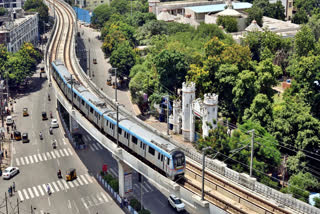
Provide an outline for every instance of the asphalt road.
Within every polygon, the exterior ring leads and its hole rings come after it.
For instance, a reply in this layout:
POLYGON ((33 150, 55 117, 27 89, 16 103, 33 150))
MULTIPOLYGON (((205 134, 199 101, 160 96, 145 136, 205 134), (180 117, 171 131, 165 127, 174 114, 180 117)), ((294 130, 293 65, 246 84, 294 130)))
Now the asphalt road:
MULTIPOLYGON (((68 213, 73 214, 84 213, 124 213, 120 208, 96 181, 93 174, 84 163, 81 158, 90 162, 91 157, 85 156, 79 158, 64 134, 59 120, 60 128, 53 129, 53 135, 49 134, 50 119, 42 122, 41 115, 41 111, 46 111, 50 118, 49 112, 52 111, 55 118, 59 118, 56 111, 56 100, 52 88, 48 88, 47 82, 45 78, 40 79, 38 73, 31 79, 31 83, 16 96, 13 117, 18 131, 29 133, 30 142, 23 144, 22 141, 14 141, 12 145, 12 166, 16 166, 20 168, 20 173, 9 180, 1 180, 0 187, 0 212, 6 213, 5 198, 5 193, 10 185, 15 181, 16 189, 14 195, 7 200, 8 213, 17 213, 19 201, 19 209, 20 213, 31 213, 31 209, 36 213, 59 213, 64 214, 68 213), (65 182, 65 179, 57 179, 57 172, 60 168, 64 177, 65 171, 70 168, 76 168, 77 172, 77 179, 71 182, 65 182), (30 115, 27 117, 22 117, 22 108, 27 107, 30 115), (46 191, 46 184, 50 184, 52 193, 49 197, 46 191), (57 139, 58 145, 54 150, 51 143, 53 139, 57 139), (45 139, 40 140, 39 134, 42 130, 45 139), (48 90, 51 96, 51 101, 48 101, 48 90)), ((96 162, 92 162, 90 166, 94 166, 96 162)))

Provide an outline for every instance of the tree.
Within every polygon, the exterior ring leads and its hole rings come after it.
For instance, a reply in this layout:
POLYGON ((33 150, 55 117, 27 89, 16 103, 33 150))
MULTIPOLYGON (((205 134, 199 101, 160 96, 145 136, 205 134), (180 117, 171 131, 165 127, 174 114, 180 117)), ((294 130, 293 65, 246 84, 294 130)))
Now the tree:
POLYGON ((226 45, 221 41, 220 41, 218 37, 214 37, 206 43, 204 47, 207 58, 209 56, 213 56, 220 55, 222 52, 226 47, 226 45))
POLYGON ((237 19, 235 17, 227 16, 219 16, 217 22, 218 25, 222 25, 226 31, 230 33, 233 32, 237 32, 238 30, 238 26, 237 19))
POLYGON ((43 1, 39 0, 27 0, 24 4, 23 9, 26 11, 34 12, 38 12, 39 16, 39 23, 38 21, 39 29, 39 33, 44 33, 44 29, 45 23, 47 23, 49 19, 49 16, 47 4, 46 6, 43 1))
POLYGON ((159 75, 159 80, 161 84, 162 90, 165 91, 169 90, 172 91, 176 91, 182 84, 185 80, 185 77, 189 68, 189 63, 185 60, 185 55, 179 52, 175 51, 163 50, 156 56, 155 57, 153 62, 154 62, 156 69, 159 75))
POLYGON ((195 83, 196 85, 196 89, 197 97, 203 97, 205 93, 209 93, 212 92, 212 82, 210 78, 209 77, 209 71, 204 69, 205 68, 192 64, 190 65, 190 69, 187 73, 187 75, 186 77, 187 81, 191 81, 195 83))
POLYGON ((316 14, 311 17, 310 18, 307 24, 309 26, 313 33, 316 41, 318 41, 320 37, 320 14, 316 14))
POLYGON ((270 11, 269 15, 270 15, 269 17, 281 20, 285 20, 285 9, 280 0, 278 0, 276 3, 270 4, 269 9, 269 13, 270 11))
POLYGON ((252 103, 250 107, 251 108, 246 109, 244 114, 243 121, 250 120, 258 123, 263 127, 269 127, 272 122, 272 104, 268 98, 265 94, 257 94, 252 103))
POLYGON ((298 55, 299 56, 307 56, 309 52, 314 50, 316 41, 313 33, 311 28, 309 26, 305 25, 303 25, 301 29, 299 31, 295 36, 295 40, 294 45, 295 51, 298 55))
POLYGON ((129 75, 130 70, 135 64, 135 54, 132 48, 129 43, 130 42, 125 41, 121 43, 120 43, 114 51, 112 51, 110 58, 110 64, 111 64, 113 68, 117 68, 117 69, 119 76, 129 75))
POLYGON ((167 33, 167 23, 163 21, 153 20, 149 22, 148 22, 141 27, 138 28, 136 34, 136 39, 139 41, 140 45, 145 45, 150 43, 152 37, 156 35, 168 34, 167 33))
POLYGON ((289 184, 289 186, 282 189, 283 192, 293 194, 293 198, 294 197, 307 203, 310 192, 309 191, 317 188, 319 185, 318 181, 316 179, 312 174, 308 173, 299 172, 299 173, 292 176, 290 178, 288 182, 289 184))
POLYGON ((128 1, 124 0, 119 0, 115 1, 112 1, 110 5, 116 12, 122 15, 123 15, 129 11, 129 8, 128 1))
POLYGON ((91 23, 97 27, 97 28, 101 28, 105 22, 107 22, 111 16, 114 12, 114 9, 112 8, 107 4, 101 4, 94 9, 93 14, 91 18, 91 23))
POLYGON ((240 122, 242 120, 241 119, 246 108, 248 108, 252 102, 257 93, 258 89, 255 83, 256 81, 256 76, 254 72, 248 70, 244 70, 238 75, 235 87, 232 90, 232 94, 234 95, 233 102, 237 110, 236 115, 236 116, 240 122))
POLYGON ((104 41, 101 47, 104 53, 107 57, 111 55, 112 51, 116 49, 119 44, 125 41, 126 41, 125 35, 120 31, 118 26, 116 25, 111 25, 109 29, 109 30, 108 34, 104 37, 104 41))
POLYGON ((144 25, 144 24, 153 20, 156 20, 156 18, 155 14, 147 12, 145 13, 143 13, 139 11, 135 11, 132 15, 127 17, 128 21, 132 26, 136 27, 140 27, 144 25))
POLYGON ((231 46, 225 47, 220 56, 221 58, 221 62, 224 64, 231 64, 236 65, 239 70, 240 71, 245 70, 250 68, 251 57, 251 53, 249 48, 248 46, 244 46, 237 44, 235 44, 231 46))
POLYGON ((2 16, 6 15, 8 11, 7 10, 6 8, 1 7, 0 10, 0 16, 2 16))
POLYGON ((248 10, 247 25, 250 25, 253 20, 256 20, 257 23, 261 28, 263 24, 263 19, 262 21, 263 15, 263 10, 260 8, 256 7, 252 7, 249 9, 248 10))
POLYGON ((288 170, 290 175, 296 174, 300 172, 304 171, 307 165, 306 156, 302 151, 298 151, 296 155, 292 156, 289 156, 287 162, 288 170))
POLYGON ((295 13, 292 19, 292 22, 296 24, 304 24, 308 22, 308 18, 307 14, 305 10, 297 10, 299 11, 295 13))
POLYGON ((0 72, 2 76, 3 76, 3 75, 6 70, 5 63, 7 62, 9 55, 9 54, 5 45, 4 44, 0 44, 0 72))

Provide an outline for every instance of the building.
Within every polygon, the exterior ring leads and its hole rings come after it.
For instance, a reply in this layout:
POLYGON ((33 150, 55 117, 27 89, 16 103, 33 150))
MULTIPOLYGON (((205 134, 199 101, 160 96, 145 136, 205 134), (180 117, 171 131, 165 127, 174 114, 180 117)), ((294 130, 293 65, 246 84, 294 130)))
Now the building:
POLYGON ((77 0, 77 4, 80 8, 84 8, 92 10, 98 6, 102 4, 104 4, 108 3, 110 6, 111 0, 77 0))
POLYGON ((30 42, 35 45, 38 41, 38 13, 26 13, 21 9, 18 10, 14 10, 13 14, 11 12, 11 17, 7 17, 1 20, 0 21, 0 44, 5 44, 8 51, 14 53, 18 51, 24 42, 30 42))
POLYGON ((7 8, 22 8, 24 3, 24 0, 0 0, 0 7, 7 8))
POLYGON ((281 2, 285 9, 285 12, 286 20, 291 20, 293 16, 293 4, 294 0, 269 0, 270 3, 276 3, 277 1, 281 1, 281 2))

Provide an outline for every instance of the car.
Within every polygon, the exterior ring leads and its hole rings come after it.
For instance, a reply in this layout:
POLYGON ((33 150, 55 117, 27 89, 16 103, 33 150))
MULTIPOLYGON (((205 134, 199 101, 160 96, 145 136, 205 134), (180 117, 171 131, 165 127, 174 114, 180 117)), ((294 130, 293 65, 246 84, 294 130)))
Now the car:
POLYGON ((50 127, 54 128, 58 128, 59 126, 57 119, 52 119, 50 127))
POLYGON ((12 116, 7 116, 6 121, 7 126, 8 125, 12 125, 13 124, 13 120, 12 116))
POLYGON ((23 133, 22 136, 22 142, 24 143, 28 143, 29 141, 28 137, 28 133, 23 133))
POLYGON ((176 210, 178 211, 176 212, 180 212, 185 210, 185 205, 179 198, 172 194, 168 197, 168 203, 176 210))
POLYGON ((28 116, 29 115, 28 112, 28 108, 23 108, 23 116, 28 116))
POLYGON ((9 179, 19 173, 19 168, 15 167, 9 167, 4 170, 2 175, 3 179, 9 179))
POLYGON ((48 119, 47 114, 46 112, 42 112, 42 120, 47 120, 48 119))

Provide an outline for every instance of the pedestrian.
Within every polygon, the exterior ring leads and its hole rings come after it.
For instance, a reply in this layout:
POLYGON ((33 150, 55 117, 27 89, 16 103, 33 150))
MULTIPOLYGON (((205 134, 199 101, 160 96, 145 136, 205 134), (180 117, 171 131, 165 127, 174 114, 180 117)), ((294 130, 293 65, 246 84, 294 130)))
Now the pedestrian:
POLYGON ((7 126, 7 132, 9 135, 9 126, 7 126))
POLYGON ((13 124, 13 129, 16 130, 16 126, 17 125, 13 124))
POLYGON ((13 132, 11 132, 11 138, 13 141, 13 132))
POLYGON ((8 190, 10 198, 12 195, 12 186, 10 186, 8 190))
POLYGON ((15 192, 15 182, 13 182, 12 189, 13 187, 13 192, 15 192))
POLYGON ((7 150, 5 150, 5 156, 7 159, 7 150))

